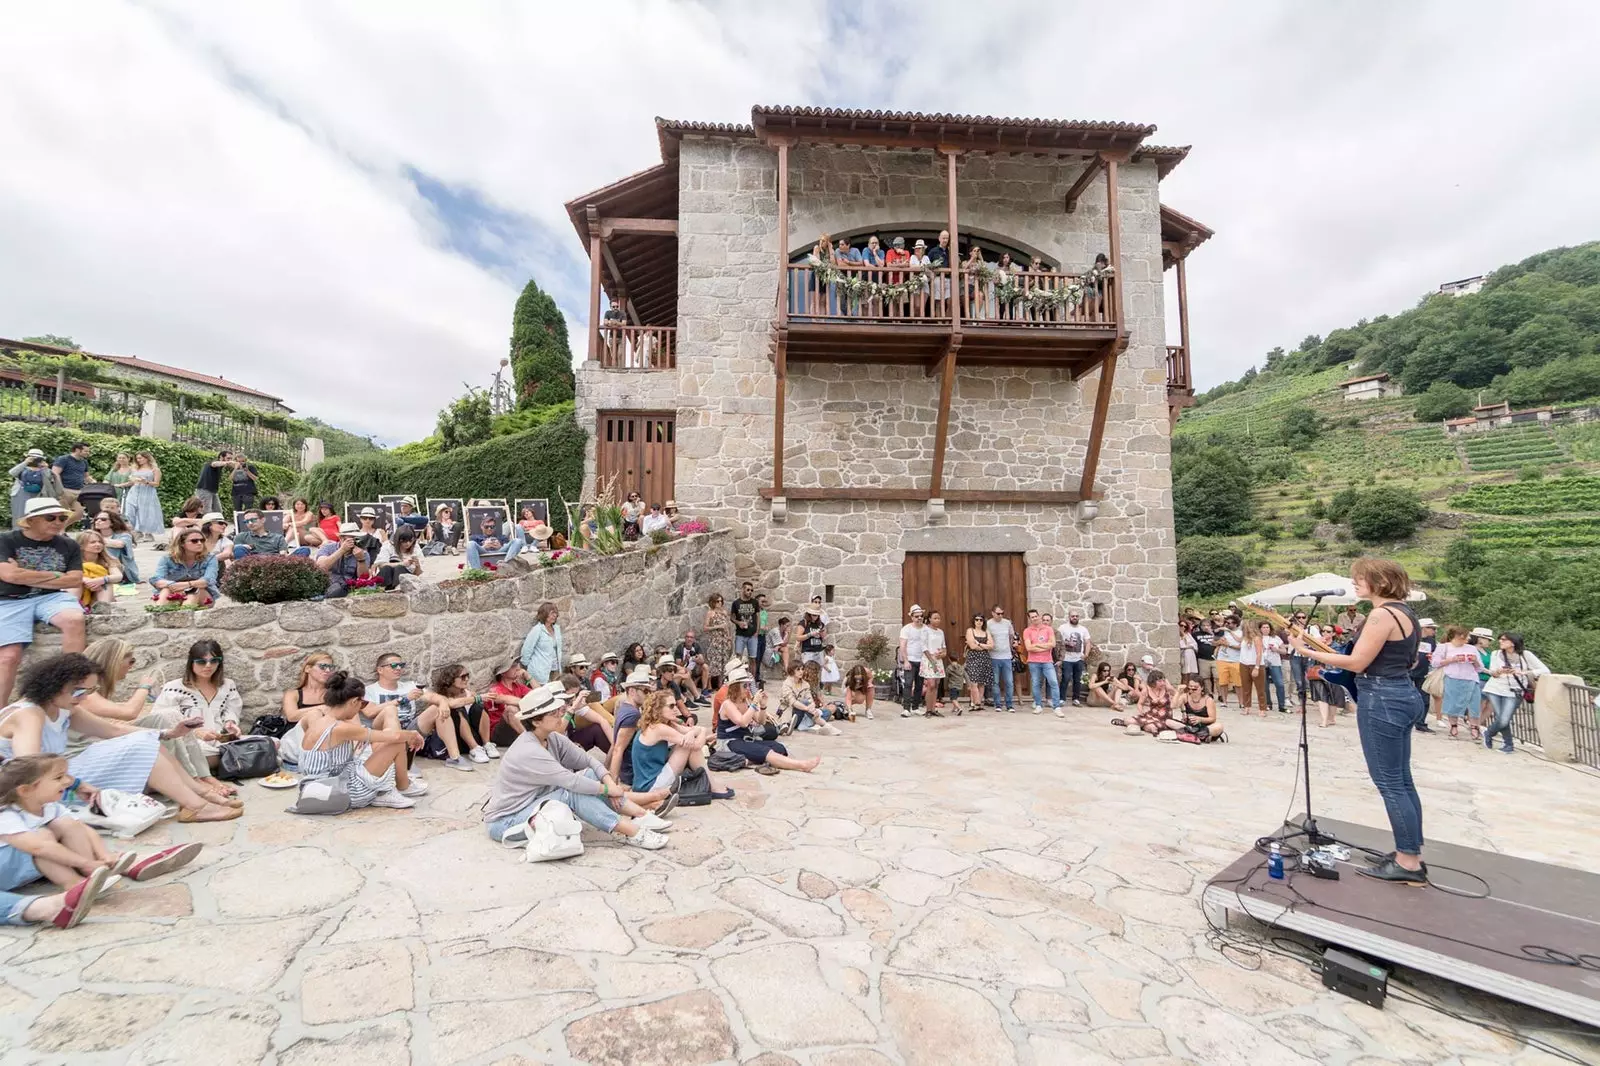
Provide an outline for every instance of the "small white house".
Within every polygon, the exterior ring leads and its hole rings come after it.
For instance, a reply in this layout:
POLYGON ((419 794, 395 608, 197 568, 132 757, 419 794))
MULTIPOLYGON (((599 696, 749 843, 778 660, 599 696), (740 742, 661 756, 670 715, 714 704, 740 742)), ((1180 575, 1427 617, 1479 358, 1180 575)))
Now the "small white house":
POLYGON ((1489 275, 1479 275, 1441 284, 1438 288, 1438 293, 1443 295, 1460 296, 1474 294, 1482 290, 1489 275))
POLYGON ((1389 373, 1380 373, 1349 379, 1338 384, 1346 400, 1365 400, 1399 396, 1403 391, 1399 382, 1391 380, 1389 373))

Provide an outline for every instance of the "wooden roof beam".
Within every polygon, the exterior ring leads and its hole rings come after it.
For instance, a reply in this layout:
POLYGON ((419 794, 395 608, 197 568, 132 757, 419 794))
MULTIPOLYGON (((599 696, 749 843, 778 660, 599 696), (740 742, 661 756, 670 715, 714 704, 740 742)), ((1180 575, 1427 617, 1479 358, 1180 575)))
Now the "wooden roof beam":
POLYGON ((677 236, 678 226, 676 219, 640 218, 619 218, 601 218, 600 223, 600 235, 602 239, 608 241, 618 234, 628 234, 666 236, 677 236))
POLYGON ((1097 153, 1067 192, 1065 198, 1065 211, 1070 214, 1074 212, 1081 197, 1098 174, 1104 167, 1106 161, 1104 156, 1097 153))

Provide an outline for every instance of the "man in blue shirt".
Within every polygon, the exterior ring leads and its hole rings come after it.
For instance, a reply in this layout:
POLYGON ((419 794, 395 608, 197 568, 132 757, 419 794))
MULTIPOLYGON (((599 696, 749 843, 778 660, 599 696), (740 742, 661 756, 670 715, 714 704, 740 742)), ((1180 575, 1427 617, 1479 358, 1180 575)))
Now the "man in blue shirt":
POLYGON ((52 464, 53 472, 60 481, 62 488, 59 501, 62 505, 77 512, 77 499, 87 480, 88 464, 91 447, 88 443, 79 441, 73 444, 67 453, 56 458, 52 464))

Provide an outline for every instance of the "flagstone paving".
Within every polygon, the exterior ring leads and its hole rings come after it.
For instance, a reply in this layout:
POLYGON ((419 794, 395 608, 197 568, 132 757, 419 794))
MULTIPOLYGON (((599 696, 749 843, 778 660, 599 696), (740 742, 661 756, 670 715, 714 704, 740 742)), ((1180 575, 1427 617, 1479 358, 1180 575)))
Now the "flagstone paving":
MULTIPOLYGON (((591 837, 583 857, 534 866, 488 840, 475 813, 494 768, 463 774, 426 764, 432 791, 413 811, 368 810, 326 820, 286 815, 287 796, 249 785, 247 816, 224 826, 161 825, 138 843, 203 840, 208 849, 181 877, 113 891, 89 922, 69 932, 0 928, 0 1063, 257 1064, 554 1063, 801 1066, 1093 1064, 1532 1064, 1559 1061, 1512 1040, 1392 999, 1383 1013, 1327 991, 1304 965, 1271 954, 1243 969, 1214 950, 1197 900, 1205 882, 1290 808, 1295 731, 1290 721, 1229 718, 1233 743, 1197 748, 1122 736, 1100 712, 1076 711, 1067 723, 1023 713, 923 721, 882 716, 837 738, 803 737, 792 748, 826 759, 816 775, 728 775, 736 800, 675 813, 670 847, 650 854, 591 837)), ((1524 754, 1508 757, 1443 737, 1418 737, 1415 766, 1431 837, 1599 871, 1600 778, 1524 754)), ((1313 733, 1318 813, 1380 826, 1384 821, 1348 721, 1313 733)), ((1470 1012, 1525 1026, 1569 1023, 1428 980, 1418 985, 1470 1012)), ((1600 1040, 1546 1036, 1587 1061, 1600 1061, 1600 1040)))

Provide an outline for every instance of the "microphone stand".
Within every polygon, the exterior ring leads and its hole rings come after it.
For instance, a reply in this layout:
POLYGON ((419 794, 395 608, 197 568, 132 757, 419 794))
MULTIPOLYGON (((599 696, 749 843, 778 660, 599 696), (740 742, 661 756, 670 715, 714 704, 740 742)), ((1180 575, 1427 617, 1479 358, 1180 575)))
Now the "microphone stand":
MULTIPOLYGON (((1304 784, 1305 816, 1297 831, 1287 835, 1284 839, 1291 839, 1303 835, 1312 847, 1335 842, 1335 837, 1320 832, 1313 814, 1311 791, 1311 773, 1309 755, 1308 719, 1306 701, 1301 701, 1299 753, 1304 784)), ((1311 615, 1314 617, 1326 593, 1313 593, 1315 601, 1311 615)), ((1289 606, 1293 615, 1294 603, 1293 597, 1289 606)))

